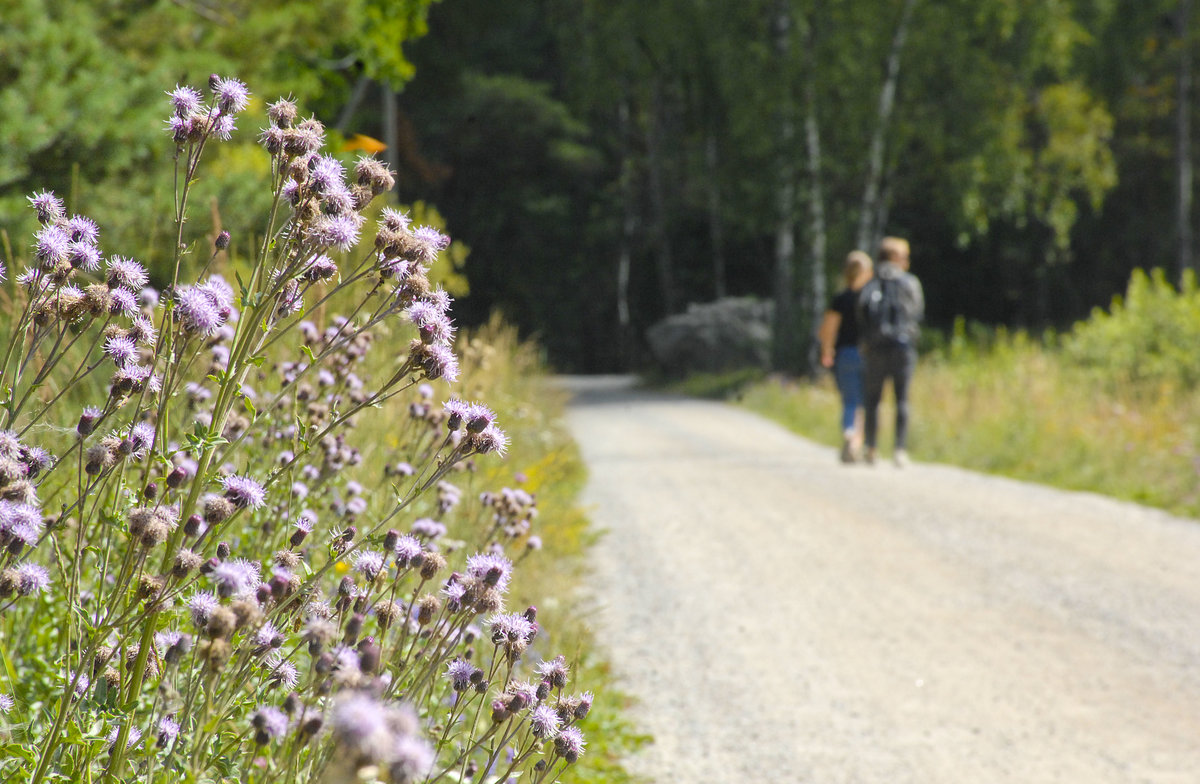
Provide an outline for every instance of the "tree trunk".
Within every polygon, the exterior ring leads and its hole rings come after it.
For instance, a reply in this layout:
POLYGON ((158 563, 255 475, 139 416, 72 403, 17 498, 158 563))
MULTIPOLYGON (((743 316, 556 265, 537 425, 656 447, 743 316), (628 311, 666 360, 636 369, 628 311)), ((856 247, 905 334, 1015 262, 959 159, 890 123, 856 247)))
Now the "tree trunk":
POLYGON ((633 164, 630 150, 631 118, 629 98, 623 94, 618 107, 618 130, 621 160, 620 182, 622 203, 622 221, 618 249, 616 284, 616 298, 620 360, 625 367, 629 367, 632 361, 633 345, 629 292, 632 262, 632 249, 636 224, 637 209, 633 175, 633 164))
POLYGON ((654 220, 655 251, 661 298, 666 316, 676 312, 676 294, 673 271, 672 251, 668 229, 662 167, 661 138, 662 77, 657 74, 653 78, 651 99, 645 128, 650 202, 654 220))
POLYGON ((385 158, 389 168, 393 171, 399 171, 400 165, 400 155, 396 92, 385 82, 380 85, 383 92, 382 98, 383 104, 383 129, 384 137, 383 141, 386 146, 385 158))
POLYGON ((819 369, 819 346, 816 335, 824 311, 827 294, 827 273, 826 268, 827 232, 821 173, 822 159, 816 88, 816 65, 815 58, 816 32, 814 23, 810 21, 806 34, 805 91, 805 122, 806 155, 809 192, 809 286, 806 317, 809 337, 806 354, 809 374, 814 373, 819 369))
POLYGON ((790 81, 788 77, 792 20, 788 0, 776 0, 771 22, 776 73, 775 79, 780 89, 777 117, 777 172, 774 289, 773 367, 778 371, 794 372, 801 363, 801 334, 798 328, 794 304, 795 268, 795 178, 793 161, 794 127, 794 110, 790 81))
POLYGON ((884 154, 887 131, 894 108, 901 56, 916 0, 905 0, 900 19, 894 34, 886 63, 884 80, 879 99, 876 124, 869 147, 867 173, 856 240, 857 248, 873 254, 883 233, 883 225, 876 223, 876 219, 881 213, 880 194, 884 163, 884 154))
POLYGON ((707 180, 709 223, 712 258, 714 295, 717 300, 727 295, 725 264, 723 245, 723 230, 721 216, 721 207, 718 171, 718 150, 716 134, 710 126, 706 132, 705 147, 705 160, 707 171, 707 180))
POLYGON ((1178 66, 1178 77, 1176 158, 1178 191, 1177 198, 1177 277, 1181 286, 1186 270, 1193 268, 1192 256, 1193 236, 1191 222, 1193 199, 1193 170, 1191 150, 1191 76, 1192 58, 1190 38, 1190 23, 1192 0, 1179 0, 1177 14, 1180 42, 1180 58, 1178 66))
POLYGON ((339 133, 345 134, 354 115, 366 94, 371 81, 367 76, 363 75, 357 79, 350 97, 339 116, 334 127, 339 133))

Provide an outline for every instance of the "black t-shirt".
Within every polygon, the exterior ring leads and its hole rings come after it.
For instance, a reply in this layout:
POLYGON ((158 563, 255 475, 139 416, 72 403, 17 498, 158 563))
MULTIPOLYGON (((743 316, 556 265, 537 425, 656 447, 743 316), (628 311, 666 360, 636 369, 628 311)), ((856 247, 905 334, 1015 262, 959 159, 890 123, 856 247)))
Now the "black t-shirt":
POLYGON ((844 289, 833 297, 830 306, 830 310, 838 313, 841 317, 834 348, 841 348, 849 346, 857 346, 859 341, 859 332, 856 313, 857 308, 858 292, 848 289, 844 289))

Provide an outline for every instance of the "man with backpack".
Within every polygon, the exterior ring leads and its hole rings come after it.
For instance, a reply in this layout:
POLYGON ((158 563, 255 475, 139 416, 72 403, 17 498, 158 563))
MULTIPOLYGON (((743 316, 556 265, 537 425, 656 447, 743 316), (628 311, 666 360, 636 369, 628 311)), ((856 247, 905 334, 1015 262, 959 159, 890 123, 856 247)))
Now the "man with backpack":
POLYGON ((867 464, 874 464, 877 457, 878 408, 882 398, 885 381, 891 378, 896 412, 894 461, 898 468, 908 465, 906 446, 908 423, 908 387, 916 366, 919 325, 924 315, 924 296, 919 280, 908 272, 910 251, 909 242, 899 237, 886 237, 881 241, 875 277, 860 290, 857 305, 864 370, 865 425, 864 432, 867 464))

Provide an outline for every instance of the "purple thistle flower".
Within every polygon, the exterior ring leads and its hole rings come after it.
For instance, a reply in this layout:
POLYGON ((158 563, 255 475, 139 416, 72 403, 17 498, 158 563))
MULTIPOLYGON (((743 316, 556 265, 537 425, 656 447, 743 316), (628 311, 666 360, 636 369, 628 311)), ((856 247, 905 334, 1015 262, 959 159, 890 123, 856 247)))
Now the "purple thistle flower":
POLYGON ((574 763, 584 752, 586 744, 582 731, 577 727, 573 725, 562 729, 555 739, 555 751, 569 763, 574 763))
POLYGON ((326 192, 322 198, 321 203, 322 212, 328 215, 339 215, 348 216, 355 213, 355 201, 353 195, 345 185, 339 184, 326 192))
POLYGON ((108 274, 108 281, 111 286, 123 287, 133 291, 138 291, 145 287, 149 279, 148 274, 141 264, 131 259, 119 256, 111 256, 107 262, 108 274))
POLYGON ((495 554, 477 554, 468 558, 466 568, 467 574, 502 592, 507 589, 511 576, 513 566, 511 561, 503 555, 495 554))
POLYGON ((394 277, 402 280, 407 277, 410 271, 410 262, 400 257, 385 256, 381 256, 377 263, 377 268, 383 278, 389 278, 394 277))
POLYGON ((118 368, 113 377, 113 384, 117 386, 128 384, 133 391, 140 391, 143 387, 153 392, 158 392, 161 388, 161 379, 158 375, 153 373, 151 367, 135 364, 127 364, 118 368))
POLYGON ((380 217, 380 221, 383 226, 388 229, 395 232, 407 232, 411 224, 411 218, 405 213, 390 207, 386 207, 381 212, 380 217))
POLYGON ((421 365, 428 378, 436 380, 442 378, 449 382, 456 382, 459 377, 459 366, 457 358, 449 347, 442 344, 434 344, 426 345, 421 365))
POLYGON ((311 281, 327 280, 336 276, 338 272, 338 268, 336 262, 325 254, 319 254, 310 261, 303 274, 304 278, 311 281))
POLYGON ((131 316, 138 312, 138 304, 136 296, 133 292, 124 288, 118 287, 110 289, 109 293, 111 300, 110 312, 114 315, 118 315, 131 316))
POLYGON ((52 454, 42 447, 34 446, 24 446, 22 452, 21 462, 27 467, 27 475, 31 478, 44 471, 50 469, 54 464, 54 458, 52 454))
POLYGON ((181 632, 174 630, 164 630, 154 634, 154 643, 156 651, 161 655, 165 655, 168 650, 174 645, 181 640, 183 636, 181 632))
POLYGON ((343 692, 334 703, 330 718, 331 729, 335 743, 352 754, 369 760, 380 761, 386 758, 389 751, 388 747, 391 736, 388 711, 381 703, 365 694, 354 692, 343 692))
POLYGON ((509 438, 497 425, 491 424, 481 432, 471 437, 471 444, 477 453, 481 454, 494 453, 501 457, 506 455, 509 444, 509 438))
POLYGON ((452 686, 455 691, 462 691, 466 689, 470 686, 470 678, 475 668, 470 662, 460 658, 456 658, 449 663, 445 674, 447 679, 451 682, 452 686))
POLYGON ((27 546, 35 545, 43 533, 44 527, 43 517, 40 510, 33 505, 5 500, 0 500, 0 533, 5 534, 27 546))
POLYGON ((219 592, 223 595, 229 595, 239 598, 244 598, 254 591, 260 581, 260 570, 258 564, 241 558, 221 562, 211 573, 211 577, 218 586, 219 592))
POLYGON ((309 492, 307 485, 299 481, 294 481, 291 486, 291 495, 298 500, 304 500, 307 496, 309 492))
POLYGON ((519 613, 509 613, 492 616, 488 621, 491 631, 491 638, 492 642, 518 654, 523 651, 534 634, 535 628, 532 622, 519 613))
POLYGON ((346 510, 349 514, 356 515, 361 515, 367 510, 368 504, 365 498, 359 497, 355 497, 346 503, 346 510))
POLYGON ((299 673, 296 665, 281 656, 277 651, 273 651, 265 661, 269 674, 269 680, 285 689, 290 690, 297 685, 299 678, 299 673))
POLYGON ((50 577, 48 572, 42 565, 26 562, 15 567, 17 579, 17 589, 20 594, 25 596, 40 593, 50 585, 50 577))
POLYGON ((221 114, 213 119, 212 124, 212 133, 218 140, 227 141, 232 138, 233 131, 237 130, 233 114, 221 114))
POLYGON ((156 739, 157 744, 160 748, 164 748, 172 742, 178 735, 180 731, 180 725, 176 720, 168 716, 160 718, 158 735, 156 739))
POLYGON ((401 568, 405 568, 415 559, 419 558, 423 552, 420 540, 409 534, 405 534, 398 538, 394 549, 394 553, 397 563, 401 568))
POLYGON ((334 216, 323 215, 316 218, 309 227, 306 238, 318 246, 323 247, 333 246, 343 251, 349 250, 358 243, 359 237, 360 221, 355 217, 342 215, 334 216))
POLYGON ((480 433, 493 424, 496 417, 495 413, 489 408, 482 404, 477 403, 471 405, 469 410, 464 417, 464 420, 467 430, 472 433, 480 433))
POLYGON ((16 433, 10 430, 0 430, 0 457, 15 460, 19 460, 21 453, 22 445, 16 433))
MULTIPOLYGON (((214 306, 221 310, 232 309, 234 300, 235 292, 232 286, 220 274, 213 274, 202 284, 196 287, 208 297, 214 306)), ((222 320, 228 317, 223 315, 222 320)))
POLYGON ((202 290, 193 286, 186 286, 179 289, 176 297, 175 311, 185 331, 204 336, 211 335, 221 323, 221 319, 219 310, 202 290))
POLYGON ((129 330, 130 336, 137 342, 145 346, 154 347, 157 339, 157 330, 152 320, 143 316, 136 316, 132 320, 129 330))
POLYGON ((450 245, 450 238, 433 227, 423 226, 412 231, 414 242, 414 251, 418 259, 427 263, 432 263, 440 252, 450 245))
POLYGON ((341 163, 335 158, 329 155, 324 155, 315 159, 311 165, 310 181, 318 194, 323 194, 340 187, 345 188, 344 174, 345 170, 341 163))
POLYGON ((219 601, 213 593, 206 591, 198 591, 189 598, 188 605, 192 621, 198 629, 202 629, 207 625, 212 614, 220 605, 219 601))
POLYGON ((552 740, 558 735, 561 723, 556 711, 548 705, 539 705, 530 712, 529 719, 531 730, 534 736, 543 740, 552 740))
POLYGON ((119 366, 123 367, 138 360, 138 347, 132 338, 123 336, 115 336, 108 339, 104 345, 104 353, 119 366))
POLYGON ((238 507, 256 509, 262 507, 265 503, 266 494, 262 485, 255 480, 248 477, 234 475, 222 478, 222 484, 226 497, 238 507))
POLYGON ((152 310, 157 307, 160 298, 157 290, 151 287, 143 287, 137 294, 137 299, 139 307, 152 310))
MULTIPOLYGON (((131 726, 129 730, 126 742, 126 749, 130 749, 137 745, 142 736, 141 730, 135 726, 131 726)), ((120 737, 120 727, 114 727, 109 733, 106 740, 107 745, 110 751, 120 737)))
POLYGON ((295 526, 297 529, 306 533, 311 533, 317 521, 317 516, 313 511, 306 509, 300 513, 296 521, 295 526))
POLYGON ((544 661, 536 667, 536 672, 549 682, 556 688, 562 688, 568 681, 569 670, 564 656, 560 655, 549 661, 544 661))
POLYGON ((0 714, 8 714, 14 706, 14 700, 10 695, 4 694, 0 694, 0 714))
POLYGON ((217 78, 210 80, 210 87, 214 95, 219 109, 222 114, 233 114, 243 111, 249 103, 250 94, 245 84, 235 78, 217 78))
POLYGON ((130 430, 129 439, 132 443, 133 449, 132 455, 138 458, 142 457, 154 444, 156 432, 154 425, 148 422, 138 422, 130 430))
POLYGON ((50 270, 59 264, 68 260, 71 241, 70 236, 63 228, 57 225, 50 225, 44 227, 35 234, 35 255, 43 269, 50 270))
POLYGON ((386 558, 383 553, 376 551, 359 550, 354 556, 353 563, 355 570, 364 575, 369 582, 376 579, 386 566, 386 558))
POLYGON ((284 183, 280 192, 282 198, 293 205, 297 203, 301 192, 300 187, 300 183, 293 179, 289 178, 284 183))
POLYGON ((430 540, 434 540, 446 534, 446 526, 430 518, 420 518, 414 522, 411 528, 412 535, 430 540))
POLYGON ((64 203, 52 191, 41 191, 27 198, 31 205, 37 213, 38 221, 43 224, 50 224, 62 219, 65 215, 64 203))
POLYGON ((65 227, 72 241, 94 246, 99 240, 99 229, 95 221, 85 216, 75 215, 67 220, 65 227))
POLYGON ((276 648, 283 638, 279 631, 268 621, 264 621, 254 635, 254 643, 259 646, 276 648))
POLYGON ((185 117, 200 110, 202 105, 202 96, 197 90, 189 86, 177 86, 175 89, 166 93, 170 98, 176 116, 185 117))
POLYGON ((95 273, 100 267, 101 255, 96 246, 82 241, 73 241, 68 244, 67 257, 69 262, 73 268, 95 273))
POLYGON ((390 753, 391 761, 388 769, 391 781, 396 783, 405 782, 416 782, 424 779, 430 772, 436 758, 433 748, 424 738, 410 734, 399 734, 394 739, 390 753))
POLYGON ((456 579, 457 573, 452 578, 445 583, 442 589, 442 593, 446 598, 448 607, 453 614, 461 610, 462 602, 466 595, 467 587, 462 581, 456 579))

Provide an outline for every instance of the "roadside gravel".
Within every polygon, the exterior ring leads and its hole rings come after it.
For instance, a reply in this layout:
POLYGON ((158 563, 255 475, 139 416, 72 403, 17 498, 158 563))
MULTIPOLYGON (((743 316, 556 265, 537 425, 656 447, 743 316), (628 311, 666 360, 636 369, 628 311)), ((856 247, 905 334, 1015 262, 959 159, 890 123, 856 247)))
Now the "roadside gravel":
POLYGON ((592 554, 597 637, 607 649, 624 689, 638 699, 632 718, 656 740, 628 763, 631 770, 659 783, 777 782, 893 784, 1200 782, 1200 525, 1137 506, 919 463, 904 469, 839 465, 833 453, 735 407, 633 391, 622 377, 563 378, 575 395, 568 420, 591 473, 584 500, 596 525, 607 532, 592 554))

